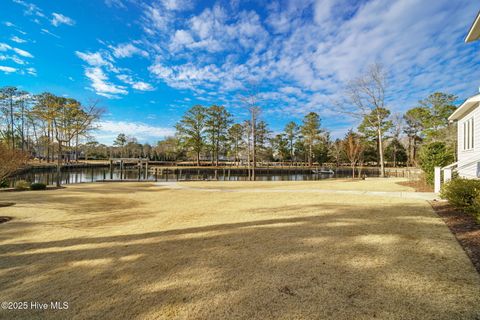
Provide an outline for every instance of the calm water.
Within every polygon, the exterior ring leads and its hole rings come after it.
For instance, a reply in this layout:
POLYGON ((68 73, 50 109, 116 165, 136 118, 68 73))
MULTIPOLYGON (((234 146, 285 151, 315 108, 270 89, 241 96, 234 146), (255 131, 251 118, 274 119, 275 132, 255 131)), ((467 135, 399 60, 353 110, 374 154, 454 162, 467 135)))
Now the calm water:
MULTIPOLYGON (((245 174, 232 174, 228 175, 228 171, 218 170, 216 177, 213 170, 205 171, 199 175, 196 170, 191 170, 196 173, 165 173, 156 175, 151 171, 147 173, 139 171, 137 167, 126 168, 122 173, 119 168, 115 168, 111 175, 108 167, 103 168, 99 167, 91 168, 63 168, 61 176, 62 184, 70 184, 101 181, 106 180, 139 180, 162 181, 193 180, 247 181, 249 177, 245 174)), ((336 169, 334 174, 320 174, 305 172, 293 174, 289 172, 269 174, 261 173, 257 173, 257 181, 315 180, 334 178, 343 178, 351 176, 351 171, 347 168, 336 169)), ((12 187, 17 180, 25 180, 31 183, 38 182, 48 184, 54 184, 56 180, 56 172, 54 167, 50 169, 33 169, 13 177, 10 182, 12 187)), ((378 170, 373 169, 363 170, 369 176, 378 176, 378 170)))

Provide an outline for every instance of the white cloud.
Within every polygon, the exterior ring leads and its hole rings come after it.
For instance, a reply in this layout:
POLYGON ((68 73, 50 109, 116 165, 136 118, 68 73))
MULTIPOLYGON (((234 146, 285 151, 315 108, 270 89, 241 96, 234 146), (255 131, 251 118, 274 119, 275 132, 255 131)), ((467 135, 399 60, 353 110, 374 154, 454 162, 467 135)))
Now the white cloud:
POLYGON ((149 71, 155 75, 159 78, 165 79, 170 78, 170 77, 173 73, 173 72, 170 68, 166 67, 159 63, 157 63, 149 67, 149 71))
POLYGON ((26 61, 25 61, 18 57, 14 55, 10 56, 8 56, 9 59, 16 63, 20 65, 22 65, 26 64, 26 61))
POLYGON ((24 13, 27 15, 32 15, 44 18, 45 16, 40 8, 34 4, 21 0, 13 0, 13 2, 14 2, 25 7, 25 9, 24 13))
POLYGON ((164 6, 167 10, 181 11, 190 10, 193 6, 193 2, 189 0, 161 0, 164 6))
POLYGON ((342 94, 346 82, 364 71, 369 64, 376 61, 384 62, 390 72, 390 80, 395 86, 390 88, 389 95, 392 108, 405 108, 432 91, 443 90, 464 96, 475 89, 473 84, 478 82, 475 72, 471 72, 480 61, 477 46, 463 44, 463 37, 477 9, 474 4, 465 2, 461 5, 452 5, 450 0, 439 0, 428 4, 419 0, 392 1, 372 0, 354 2, 343 0, 290 0, 272 1, 262 9, 262 16, 253 10, 254 6, 229 4, 223 1, 195 6, 192 1, 159 0, 150 2, 106 0, 107 4, 121 7, 125 4, 139 8, 142 12, 140 20, 131 23, 139 23, 146 33, 137 37, 141 40, 109 46, 103 41, 105 48, 93 53, 76 51, 77 55, 86 62, 90 75, 95 70, 98 92, 105 95, 118 96, 132 90, 152 90, 152 85, 130 76, 142 71, 112 66, 118 61, 120 67, 131 62, 119 59, 137 55, 149 58, 151 74, 173 88, 193 90, 198 99, 228 99, 251 82, 260 84, 265 105, 275 105, 280 114, 288 115, 308 111, 318 111, 333 122, 339 117, 333 115, 332 101, 342 94), (177 12, 197 8, 201 11, 186 14, 177 12), (113 84, 109 79, 120 81, 121 86, 113 84))
POLYGON ((105 4, 110 7, 115 7, 123 9, 127 8, 126 7, 122 0, 105 0, 105 4))
POLYGON ((117 76, 118 80, 119 79, 125 83, 131 85, 131 87, 137 90, 142 91, 150 91, 154 90, 153 86, 150 84, 142 81, 138 81, 134 80, 132 76, 123 74, 117 76))
POLYGON ((4 43, 0 43, 0 51, 3 52, 11 50, 20 55, 24 57, 31 58, 33 58, 33 55, 27 51, 14 47, 4 43))
POLYGON ((119 46, 113 47, 115 46, 110 46, 110 47, 115 58, 126 58, 131 57, 134 55, 139 55, 144 57, 148 57, 149 53, 144 50, 140 49, 134 45, 130 43, 126 43, 122 44, 117 45, 119 46))
POLYGON ((107 76, 100 67, 93 67, 85 69, 85 74, 90 80, 92 89, 99 95, 103 96, 107 98, 116 98, 120 95, 124 95, 129 92, 122 86, 116 85, 110 82, 107 76))
POLYGON ((132 84, 132 88, 137 89, 135 90, 146 91, 150 91, 154 90, 154 89, 151 84, 145 82, 139 81, 136 82, 132 84))
POLYGON ((75 54, 81 59, 87 63, 91 66, 97 67, 104 66, 110 66, 111 62, 106 59, 100 52, 93 52, 95 53, 88 52, 84 52, 76 51, 75 54))
POLYGON ((99 123, 100 128, 96 136, 107 143, 111 143, 118 134, 122 133, 139 138, 145 142, 149 140, 160 139, 169 136, 173 136, 175 133, 174 129, 170 127, 166 128, 149 125, 141 122, 115 121, 107 120, 99 123))
POLYGON ((54 37, 59 39, 60 37, 57 35, 49 31, 48 29, 42 28, 41 31, 42 33, 47 34, 54 37))
POLYGON ((27 41, 16 36, 12 36, 14 37, 11 37, 11 41, 13 41, 17 43, 23 43, 27 42, 27 41))
POLYGON ((0 64, 0 71, 3 71, 5 73, 12 73, 17 71, 17 69, 12 67, 5 66, 1 66, 0 64))
POLYGON ((72 19, 71 18, 59 13, 52 13, 53 18, 51 20, 51 24, 57 27, 62 24, 68 25, 71 26, 75 25, 75 21, 72 19))
POLYGON ((177 30, 174 35, 171 41, 170 48, 171 51, 175 51, 183 49, 183 47, 191 45, 194 41, 193 38, 189 32, 185 30, 177 30))
POLYGON ((186 88, 196 90, 196 86, 201 85, 206 85, 218 82, 221 77, 221 71, 216 66, 212 64, 201 67, 200 68, 191 63, 175 66, 169 68, 158 63, 153 65, 148 70, 156 76, 156 77, 161 79, 170 86, 176 88, 186 88))
POLYGON ((150 35, 154 35, 157 33, 167 32, 173 19, 173 16, 170 11, 166 10, 162 7, 158 6, 156 3, 150 4, 152 5, 147 5, 144 14, 142 25, 145 32, 150 35))
POLYGON ((31 67, 29 68, 28 69, 27 67, 26 72, 29 74, 33 76, 37 76, 37 72, 35 68, 31 67))
POLYGON ((9 50, 10 50, 13 48, 9 45, 4 43, 0 43, 0 51, 4 51, 2 52, 9 50))
POLYGON ((314 5, 314 20, 317 24, 321 24, 323 23, 327 20, 331 18, 331 14, 333 6, 336 2, 333 0, 317 0, 314 5))
POLYGON ((13 50, 14 51, 21 56, 29 58, 33 58, 33 55, 30 53, 24 50, 17 48, 12 48, 13 50))

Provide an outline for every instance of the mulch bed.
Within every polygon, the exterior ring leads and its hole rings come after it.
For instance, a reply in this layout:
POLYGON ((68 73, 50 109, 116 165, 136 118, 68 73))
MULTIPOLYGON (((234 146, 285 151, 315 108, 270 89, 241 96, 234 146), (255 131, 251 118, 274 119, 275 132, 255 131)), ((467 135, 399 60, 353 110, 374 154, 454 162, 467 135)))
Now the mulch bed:
POLYGON ((469 257, 477 270, 480 274, 480 224, 471 216, 457 209, 445 202, 432 201, 430 203, 435 212, 441 217, 454 235, 469 257))

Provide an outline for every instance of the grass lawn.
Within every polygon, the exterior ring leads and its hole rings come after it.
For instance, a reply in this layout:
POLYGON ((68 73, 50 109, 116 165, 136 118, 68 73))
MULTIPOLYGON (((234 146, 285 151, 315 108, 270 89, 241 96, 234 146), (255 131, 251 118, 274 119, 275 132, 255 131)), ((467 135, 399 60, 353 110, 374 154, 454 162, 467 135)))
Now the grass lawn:
POLYGON ((0 225, 0 301, 69 302, 69 309, 64 311, 16 310, 0 310, 0 319, 34 319, 42 317, 62 319, 312 319, 480 319, 480 277, 452 234, 426 201, 365 195, 305 192, 268 192, 274 188, 392 191, 413 191, 408 187, 397 185, 395 179, 369 179, 355 182, 333 181, 247 183, 197 182, 180 184, 198 189, 172 189, 147 183, 114 183, 73 185, 60 190, 0 193, 0 201, 17 202, 13 207, 0 207, 0 216, 10 216, 15 219, 0 225), (244 192, 211 192, 210 188, 221 189, 241 188, 244 192))

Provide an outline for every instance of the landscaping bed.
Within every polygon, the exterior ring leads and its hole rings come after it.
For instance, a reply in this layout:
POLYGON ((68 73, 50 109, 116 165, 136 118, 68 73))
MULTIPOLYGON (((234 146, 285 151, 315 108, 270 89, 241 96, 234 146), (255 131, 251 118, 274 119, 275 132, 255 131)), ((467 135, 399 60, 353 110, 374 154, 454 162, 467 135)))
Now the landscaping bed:
POLYGON ((430 203, 435 211, 444 221, 454 235, 469 257, 477 270, 480 274, 480 224, 477 223, 474 217, 465 213, 460 210, 453 207, 446 202, 434 201, 430 203))

